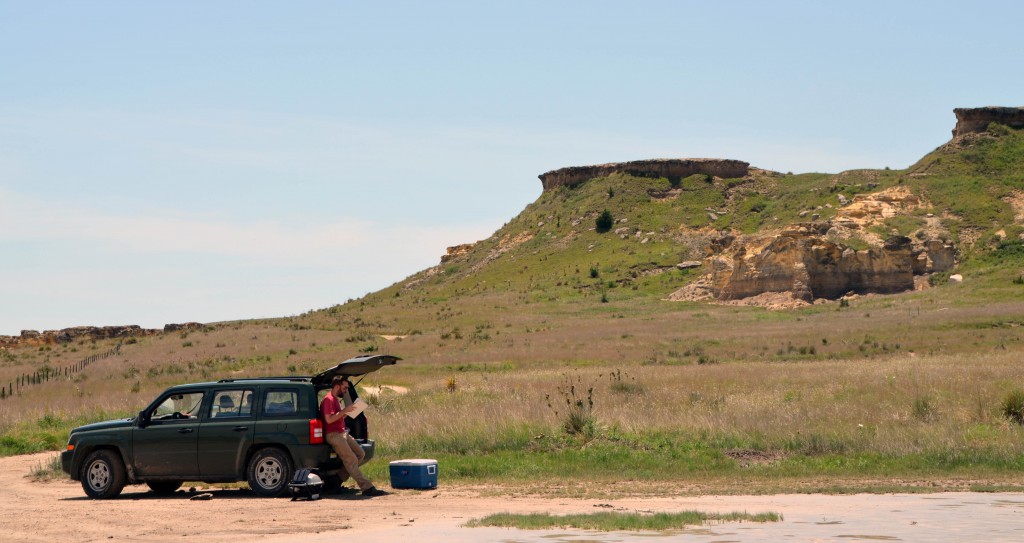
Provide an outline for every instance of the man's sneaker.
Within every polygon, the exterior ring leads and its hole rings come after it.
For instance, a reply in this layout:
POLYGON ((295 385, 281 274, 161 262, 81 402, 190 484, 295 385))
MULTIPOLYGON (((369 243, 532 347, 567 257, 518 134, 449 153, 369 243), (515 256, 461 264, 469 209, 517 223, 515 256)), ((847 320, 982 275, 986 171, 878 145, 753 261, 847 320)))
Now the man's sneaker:
POLYGON ((378 489, 374 486, 367 489, 362 491, 363 496, 371 497, 384 496, 389 494, 388 492, 378 489))

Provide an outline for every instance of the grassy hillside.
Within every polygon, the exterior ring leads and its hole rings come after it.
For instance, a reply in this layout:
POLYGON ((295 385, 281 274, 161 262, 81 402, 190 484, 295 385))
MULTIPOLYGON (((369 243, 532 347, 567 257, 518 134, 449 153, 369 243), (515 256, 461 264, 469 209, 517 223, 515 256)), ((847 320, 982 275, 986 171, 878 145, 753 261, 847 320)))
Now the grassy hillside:
MULTIPOLYGON (((461 255, 361 299, 288 318, 219 324, 202 331, 142 338, 69 378, 27 387, 15 398, 0 400, 0 451, 7 454, 62 447, 71 424, 134 412, 169 384, 239 375, 310 374, 359 352, 388 352, 405 360, 362 383, 406 386, 410 393, 372 395, 371 432, 380 440, 382 459, 437 456, 449 481, 618 481, 676 481, 676 487, 705 491, 889 489, 894 484, 925 488, 966 488, 973 484, 1017 485, 1024 462, 1024 428, 1005 415, 1024 382, 1022 331, 1024 308, 1022 225, 1013 203, 1024 187, 1024 133, 998 128, 942 146, 906 170, 859 170, 834 174, 780 174, 758 170, 746 179, 645 179, 618 174, 546 193, 496 232, 461 255), (896 295, 865 295, 845 305, 831 302, 790 311, 664 300, 669 294, 697 278, 702 271, 676 269, 677 262, 703 259, 710 238, 726 228, 747 234, 834 215, 840 199, 901 185, 925 199, 930 206, 887 220, 885 228, 913 237, 931 213, 961 250, 962 284, 945 283, 946 273, 933 278, 936 288, 896 295), (614 220, 608 231, 598 231, 597 220, 606 209, 614 220)), ((56 368, 110 348, 113 343, 82 342, 0 353, 0 385, 45 366, 56 368)), ((373 475, 383 479, 385 462, 375 462, 373 475)))

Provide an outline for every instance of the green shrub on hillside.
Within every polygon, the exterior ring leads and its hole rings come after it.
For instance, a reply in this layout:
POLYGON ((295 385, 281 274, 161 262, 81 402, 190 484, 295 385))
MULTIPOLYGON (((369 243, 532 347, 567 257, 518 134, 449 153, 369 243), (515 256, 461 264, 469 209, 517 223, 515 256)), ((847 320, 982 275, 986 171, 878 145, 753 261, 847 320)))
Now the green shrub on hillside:
POLYGON ((610 230, 614 223, 614 218, 609 210, 605 209, 596 219, 596 231, 599 233, 604 233, 610 230))

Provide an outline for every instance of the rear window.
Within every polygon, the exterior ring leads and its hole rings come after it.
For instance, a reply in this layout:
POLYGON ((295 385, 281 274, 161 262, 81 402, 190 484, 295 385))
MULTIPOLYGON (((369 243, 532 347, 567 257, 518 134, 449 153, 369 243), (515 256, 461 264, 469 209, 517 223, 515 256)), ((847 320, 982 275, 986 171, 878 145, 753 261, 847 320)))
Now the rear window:
POLYGON ((266 417, 295 415, 298 411, 298 395, 297 391, 291 390, 271 390, 266 392, 263 403, 262 412, 266 417))

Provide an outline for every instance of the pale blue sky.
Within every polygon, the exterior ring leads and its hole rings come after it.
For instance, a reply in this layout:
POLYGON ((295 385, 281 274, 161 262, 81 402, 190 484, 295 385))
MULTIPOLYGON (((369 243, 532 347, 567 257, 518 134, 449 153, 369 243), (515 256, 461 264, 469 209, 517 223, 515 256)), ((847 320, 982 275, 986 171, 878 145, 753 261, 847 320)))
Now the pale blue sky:
POLYGON ((565 166, 660 157, 723 157, 781 171, 838 171, 858 167, 904 167, 949 138, 956 106, 1021 105, 1024 4, 1017 2, 704 2, 691 1, 577 2, 133 1, 0 2, 0 335, 81 325, 137 324, 160 328, 164 323, 286 316, 360 297, 437 263, 445 247, 485 238, 540 195, 539 173, 565 166))

